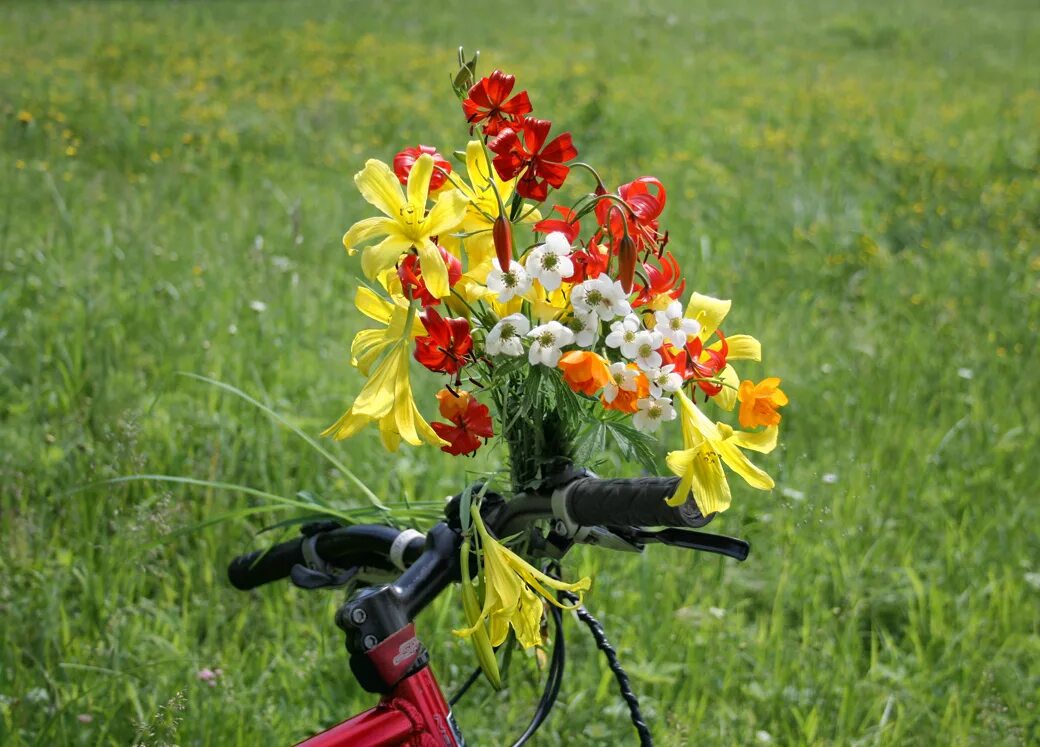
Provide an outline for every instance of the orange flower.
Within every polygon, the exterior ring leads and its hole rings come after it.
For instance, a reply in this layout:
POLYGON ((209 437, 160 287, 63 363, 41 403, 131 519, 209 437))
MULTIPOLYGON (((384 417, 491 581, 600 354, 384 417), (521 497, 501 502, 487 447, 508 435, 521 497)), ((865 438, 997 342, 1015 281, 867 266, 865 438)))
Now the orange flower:
POLYGON ((756 385, 750 380, 744 380, 740 385, 736 396, 741 403, 738 416, 740 425, 745 428, 751 428, 759 426, 774 426, 780 424, 781 416, 776 408, 788 404, 788 397, 779 387, 781 379, 776 377, 770 377, 763 380, 756 385))
POLYGON ((636 388, 633 392, 622 387, 620 380, 615 381, 618 390, 612 402, 607 402, 605 397, 601 395, 601 403, 605 409, 618 411, 629 414, 634 414, 638 409, 637 401, 649 397, 649 380, 635 364, 629 364, 628 368, 637 372, 635 379, 636 388))
POLYGON ((471 395, 467 392, 460 390, 454 393, 446 389, 441 389, 436 395, 439 405, 439 409, 441 416, 449 420, 456 418, 466 411, 471 395))
POLYGON ((564 354, 557 365, 563 373, 564 380, 576 392, 580 392, 592 396, 610 381, 611 377, 607 360, 596 354, 585 351, 572 351, 564 354))

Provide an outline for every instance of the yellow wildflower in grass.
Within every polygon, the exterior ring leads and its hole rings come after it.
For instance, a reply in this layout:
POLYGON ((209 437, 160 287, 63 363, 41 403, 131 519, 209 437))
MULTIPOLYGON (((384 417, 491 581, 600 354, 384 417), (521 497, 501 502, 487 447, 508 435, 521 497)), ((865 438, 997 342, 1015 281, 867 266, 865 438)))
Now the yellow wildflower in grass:
POLYGON ((349 409, 331 426, 323 432, 323 436, 331 435, 338 441, 353 436, 370 423, 377 421, 384 446, 390 451, 396 451, 402 439, 413 445, 425 443, 437 446, 447 445, 423 418, 414 401, 410 385, 409 370, 411 343, 409 337, 403 337, 392 344, 387 353, 349 409))
POLYGON ((740 449, 744 448, 764 453, 770 453, 776 446, 778 431, 775 425, 758 432, 736 431, 724 423, 713 423, 681 390, 675 394, 679 403, 684 449, 667 453, 666 462, 670 470, 681 478, 677 490, 668 501, 669 505, 681 505, 692 491, 699 510, 704 515, 724 511, 731 505, 731 493, 727 478, 722 467, 722 462, 756 489, 769 490, 775 486, 772 478, 750 462, 740 449))
POLYGON ((539 595, 558 607, 569 610, 574 607, 561 604, 547 588, 580 593, 589 589, 591 581, 587 576, 574 583, 565 583, 540 572, 489 534, 477 510, 472 513, 474 525, 481 544, 484 576, 484 602, 479 615, 469 628, 452 631, 458 636, 467 638, 474 634, 480 626, 486 625, 491 645, 498 646, 504 642, 511 625, 520 644, 527 649, 542 642, 540 631, 543 608, 539 595))
POLYGON ((776 409, 789 403, 788 397, 779 387, 781 379, 777 377, 769 377, 756 384, 750 380, 746 380, 741 383, 737 393, 737 397, 741 404, 738 415, 740 425, 745 428, 753 428, 761 425, 768 426, 776 426, 781 422, 782 417, 776 409))
POLYGON ((434 169, 432 156, 423 153, 415 162, 409 174, 406 197, 397 178, 388 165, 375 159, 368 160, 363 170, 354 176, 354 180, 364 199, 381 211, 384 215, 361 220, 353 225, 343 237, 344 246, 353 255, 359 245, 381 236, 386 237, 378 244, 364 248, 362 255, 362 271, 370 278, 395 265, 402 254, 414 248, 418 254, 423 276, 430 293, 439 298, 449 295, 448 270, 432 237, 448 234, 459 226, 465 214, 467 199, 458 189, 441 190, 431 211, 426 211, 430 182, 434 169))
MULTIPOLYGON (((720 299, 694 292, 691 297, 685 312, 686 318, 693 318, 702 326, 698 336, 703 344, 716 332, 731 308, 732 301, 720 299)), ((761 344, 755 337, 742 334, 732 334, 725 337, 728 350, 726 360, 761 360, 761 344)), ((736 402, 736 392, 740 380, 733 366, 728 363, 720 374, 724 387, 712 400, 728 411, 732 410, 736 402)), ((721 341, 717 341, 706 346, 705 350, 719 351, 722 346, 721 341)), ((702 362, 709 357, 706 352, 702 354, 702 362)))

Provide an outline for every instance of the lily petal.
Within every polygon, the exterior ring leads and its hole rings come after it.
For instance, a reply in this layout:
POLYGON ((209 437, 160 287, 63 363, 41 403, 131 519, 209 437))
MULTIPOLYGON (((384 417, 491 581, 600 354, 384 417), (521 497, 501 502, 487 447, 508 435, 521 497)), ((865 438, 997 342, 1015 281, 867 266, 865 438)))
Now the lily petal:
MULTIPOLYGON (((736 334, 726 337, 728 348, 727 360, 746 360, 761 361, 761 343, 755 338, 749 335, 741 334, 736 334)), ((707 347, 713 350, 717 350, 721 349, 721 342, 718 341, 707 347)))
POLYGON ((432 156, 424 152, 414 163, 408 176, 407 187, 407 196, 408 202, 418 217, 425 214, 430 182, 433 174, 434 164, 432 156))
POLYGON ((714 397, 715 402, 725 410, 730 412, 734 407, 737 400, 737 388, 740 383, 739 377, 734 369, 732 365, 727 364, 721 373, 720 377, 724 385, 720 391, 714 397))
POLYGON ((734 431, 731 439, 733 444, 739 447, 763 453, 769 453, 774 450, 777 444, 778 434, 778 427, 774 426, 770 426, 760 431, 746 432, 748 431, 734 431))
POLYGON ((685 316, 697 320, 701 325, 701 330, 698 335, 702 342, 707 340, 717 329, 728 313, 733 301, 720 299, 694 292, 691 297, 685 312, 685 316))
POLYGON ((386 217, 376 216, 356 222, 343 236, 343 242, 344 246, 350 254, 354 254, 358 245, 373 238, 391 233, 396 222, 386 217))
POLYGON ((395 265, 401 254, 409 250, 412 246, 412 242, 397 233, 393 233, 377 245, 366 247, 362 253, 362 271, 368 278, 374 278, 380 272, 395 265))
POLYGON ((369 159, 366 163, 364 169, 356 174, 354 178, 355 183, 363 198, 382 212, 389 218, 396 221, 401 214, 401 210, 405 205, 405 200, 399 180, 387 164, 375 159, 369 159))

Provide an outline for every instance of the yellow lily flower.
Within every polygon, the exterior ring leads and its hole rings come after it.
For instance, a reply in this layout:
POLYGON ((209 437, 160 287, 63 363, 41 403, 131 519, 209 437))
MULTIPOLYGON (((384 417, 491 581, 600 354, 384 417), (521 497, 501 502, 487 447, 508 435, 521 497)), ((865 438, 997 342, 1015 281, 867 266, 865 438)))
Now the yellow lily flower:
MULTIPOLYGON (((351 363, 368 377, 371 365, 388 346, 405 337, 405 327, 408 323, 409 307, 407 300, 400 296, 394 297, 394 304, 384 299, 367 287, 361 286, 356 290, 355 303, 356 308, 369 318, 387 325, 384 329, 366 329, 358 332, 351 345, 351 363)), ((413 314, 408 332, 408 340, 427 333, 418 315, 413 314)))
POLYGON ((588 590, 591 582, 588 576, 569 584, 543 574, 490 535, 481 518, 477 509, 472 514, 475 529, 479 537, 482 550, 484 578, 484 603, 476 622, 469 628, 452 631, 458 636, 468 638, 477 631, 478 627, 486 624, 492 647, 503 644, 511 625, 521 646, 529 648, 542 642, 540 632, 543 607, 539 594, 557 607, 568 609, 574 608, 560 603, 546 587, 579 593, 588 590))
POLYGON ((415 404, 410 387, 409 368, 411 344, 409 338, 402 338, 393 343, 385 357, 376 369, 348 411, 320 435, 326 436, 331 435, 337 440, 343 440, 354 435, 371 422, 378 421, 380 432, 384 446, 390 451, 396 451, 402 439, 413 445, 419 445, 424 442, 437 446, 447 445, 422 417, 415 404))
MULTIPOLYGON (((742 334, 726 335, 726 343, 728 347, 727 364, 721 373, 721 378, 724 385, 721 391, 712 399, 727 411, 732 410, 737 401, 736 392, 741 380, 728 360, 761 360, 761 344, 755 337, 742 334)), ((695 292, 691 297, 685 312, 685 317, 694 319, 700 323, 701 329, 698 335, 702 343, 706 343, 719 327, 731 308, 732 301, 715 298, 695 292)), ((718 351, 723 345, 718 340, 704 349, 718 351)), ((702 360, 708 360, 708 354, 702 353, 702 360)))
POLYGON ((776 446, 778 431, 775 425, 758 432, 737 431, 723 423, 714 423, 680 390, 676 395, 679 401, 684 449, 668 453, 666 460, 669 469, 681 479, 676 492, 667 501, 669 505, 681 505, 692 492, 698 507, 703 515, 724 511, 731 505, 731 491, 722 466, 723 462, 755 489, 770 490, 775 486, 772 477, 750 462, 740 449, 745 448, 764 453, 770 453, 776 446))
POLYGON ((409 174, 406 200, 399 181, 388 165, 375 159, 368 160, 363 170, 355 175, 354 180, 364 199, 381 211, 385 215, 364 219, 354 224, 343 237, 343 244, 352 255, 360 244, 380 236, 386 236, 380 243, 364 248, 362 256, 362 269, 367 277, 374 278, 379 272, 395 265, 402 254, 413 248, 417 250, 424 280, 431 294, 439 298, 449 295, 448 271, 432 236, 445 235, 457 228, 465 215, 467 199, 458 189, 441 190, 434 206, 427 214, 426 208, 433 169, 433 158, 428 154, 423 154, 415 162, 409 174))

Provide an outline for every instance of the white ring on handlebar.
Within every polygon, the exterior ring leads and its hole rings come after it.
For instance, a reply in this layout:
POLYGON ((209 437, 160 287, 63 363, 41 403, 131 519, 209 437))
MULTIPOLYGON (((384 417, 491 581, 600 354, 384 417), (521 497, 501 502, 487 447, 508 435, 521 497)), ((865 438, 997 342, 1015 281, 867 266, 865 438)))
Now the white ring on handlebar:
POLYGON ((395 538, 390 547, 388 555, 389 559, 394 566, 401 570, 406 570, 403 557, 406 549, 411 542, 417 538, 425 538, 425 535, 411 528, 404 530, 395 538))

